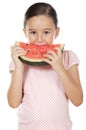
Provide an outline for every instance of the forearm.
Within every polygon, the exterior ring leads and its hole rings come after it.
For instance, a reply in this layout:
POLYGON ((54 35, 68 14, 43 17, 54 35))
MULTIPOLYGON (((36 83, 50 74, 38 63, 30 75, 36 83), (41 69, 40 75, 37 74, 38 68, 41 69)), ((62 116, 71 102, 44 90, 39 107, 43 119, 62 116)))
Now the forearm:
POLYGON ((8 96, 8 102, 10 106, 15 108, 19 106, 22 100, 22 93, 23 79, 23 71, 19 69, 15 69, 13 73, 11 83, 9 88, 7 98, 8 96))
POLYGON ((68 98, 69 99, 70 99, 73 104, 77 106, 81 104, 83 99, 82 90, 80 84, 81 83, 77 83, 75 78, 75 81, 68 72, 67 70, 63 69, 59 74, 62 84, 63 84, 65 93, 68 98))

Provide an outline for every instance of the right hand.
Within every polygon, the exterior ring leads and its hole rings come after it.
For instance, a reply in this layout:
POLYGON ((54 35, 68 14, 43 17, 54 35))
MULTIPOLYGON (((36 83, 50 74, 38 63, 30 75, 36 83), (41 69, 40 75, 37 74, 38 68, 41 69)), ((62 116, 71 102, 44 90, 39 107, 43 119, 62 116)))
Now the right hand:
POLYGON ((19 56, 25 55, 26 53, 26 51, 20 47, 19 47, 15 45, 14 44, 11 48, 11 56, 14 62, 16 68, 23 68, 24 66, 22 62, 20 61, 19 56))

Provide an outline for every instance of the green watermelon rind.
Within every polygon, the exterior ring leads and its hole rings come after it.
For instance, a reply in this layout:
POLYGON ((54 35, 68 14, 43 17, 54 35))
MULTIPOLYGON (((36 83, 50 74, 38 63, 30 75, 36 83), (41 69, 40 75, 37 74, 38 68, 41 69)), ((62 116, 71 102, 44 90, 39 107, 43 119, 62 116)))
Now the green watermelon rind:
POLYGON ((43 66, 50 65, 48 63, 43 61, 44 60, 34 59, 29 59, 29 57, 26 61, 26 57, 22 56, 20 56, 19 59, 25 64, 36 66, 43 66))

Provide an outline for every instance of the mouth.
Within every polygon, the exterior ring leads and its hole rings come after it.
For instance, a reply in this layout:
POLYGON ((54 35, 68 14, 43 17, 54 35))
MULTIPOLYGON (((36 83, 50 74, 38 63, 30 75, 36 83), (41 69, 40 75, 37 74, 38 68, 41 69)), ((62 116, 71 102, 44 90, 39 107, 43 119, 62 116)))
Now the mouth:
POLYGON ((43 42, 45 43, 35 43, 33 44, 40 45, 50 45, 52 43, 43 42))

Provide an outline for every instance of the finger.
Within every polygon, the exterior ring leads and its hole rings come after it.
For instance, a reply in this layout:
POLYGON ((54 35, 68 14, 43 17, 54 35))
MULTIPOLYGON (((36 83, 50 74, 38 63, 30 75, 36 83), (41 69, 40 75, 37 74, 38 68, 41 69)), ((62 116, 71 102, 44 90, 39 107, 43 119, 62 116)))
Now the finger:
POLYGON ((48 64, 52 65, 52 61, 51 60, 47 58, 43 58, 43 61, 47 62, 48 64))
POLYGON ((15 50, 14 53, 20 55, 24 55, 28 52, 24 50, 19 49, 21 50, 15 50))
POLYGON ((17 52, 15 55, 18 57, 26 55, 26 52, 17 52))
POLYGON ((15 45, 14 45, 10 47, 11 51, 15 48, 15 45))
POLYGON ((62 57, 62 52, 60 48, 56 47, 55 49, 56 49, 59 57, 62 57))
POLYGON ((48 60, 53 60, 54 56, 53 57, 52 53, 48 53, 44 55, 44 57, 50 59, 48 60))
POLYGON ((11 55, 14 56, 18 57, 21 56, 26 55, 27 51, 25 51, 25 50, 18 47, 19 48, 15 47, 10 48, 12 49, 11 55))
POLYGON ((48 51, 47 55, 51 56, 53 56, 49 58, 53 59, 51 60, 58 59, 58 56, 56 52, 51 50, 52 51, 48 51))
POLYGON ((25 50, 22 48, 14 45, 13 47, 12 45, 10 49, 13 51, 18 50, 25 50))

